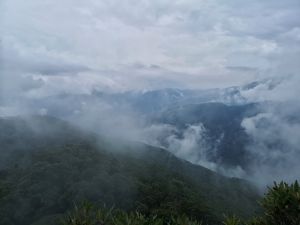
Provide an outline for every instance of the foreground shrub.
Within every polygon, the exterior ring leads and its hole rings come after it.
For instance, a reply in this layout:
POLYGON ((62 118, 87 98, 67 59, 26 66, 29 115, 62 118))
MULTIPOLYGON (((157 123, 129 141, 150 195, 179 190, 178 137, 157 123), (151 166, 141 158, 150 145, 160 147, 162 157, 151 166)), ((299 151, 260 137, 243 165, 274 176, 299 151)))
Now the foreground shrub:
POLYGON ((225 218, 224 225, 243 225, 241 224, 250 225, 300 225, 300 187, 297 181, 289 185, 288 183, 282 182, 278 184, 275 182, 273 187, 269 187, 267 192, 261 203, 264 211, 262 216, 252 219, 251 221, 242 223, 238 218, 234 217, 229 217, 225 218))
POLYGON ((136 212, 132 212, 128 213, 124 211, 112 208, 108 209, 109 208, 96 209, 91 203, 85 202, 79 206, 75 206, 74 210, 62 221, 61 225, 201 225, 203 224, 196 221, 191 220, 185 216, 181 216, 175 217, 173 216, 169 218, 163 218, 155 216, 149 216, 147 217, 140 213, 136 212))
POLYGON ((297 181, 290 185, 286 183, 282 182, 278 184, 276 182, 272 188, 269 188, 269 190, 265 197, 262 201, 262 205, 265 211, 264 213, 264 217, 266 224, 271 225, 300 225, 300 187, 297 181))
POLYGON ((234 216, 225 216, 225 218, 223 224, 226 225, 241 225, 241 221, 238 217, 234 216))
MULTIPOLYGON (((300 187, 297 181, 290 185, 286 183, 282 182, 278 184, 274 182, 274 186, 270 188, 261 202, 264 211, 262 215, 247 222, 243 222, 237 217, 233 216, 229 217, 225 217, 223 224, 226 225, 300 225, 300 187)), ((179 216, 170 215, 163 216, 150 215, 146 216, 137 212, 132 212, 128 213, 124 211, 115 209, 109 209, 105 208, 101 209, 97 209, 89 203, 86 202, 79 206, 75 206, 74 210, 70 213, 62 223, 62 225, 204 225, 203 223, 192 220, 185 216, 179 216)))

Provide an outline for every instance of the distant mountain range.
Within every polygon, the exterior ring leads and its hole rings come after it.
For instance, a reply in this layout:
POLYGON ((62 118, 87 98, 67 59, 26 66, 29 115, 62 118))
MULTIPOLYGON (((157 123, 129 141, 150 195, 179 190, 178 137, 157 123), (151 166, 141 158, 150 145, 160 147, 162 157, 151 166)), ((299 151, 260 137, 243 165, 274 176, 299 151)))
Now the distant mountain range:
MULTIPOLYGON (((172 135, 179 140, 183 140, 184 133, 190 126, 199 125, 203 125, 205 132, 205 136, 201 137, 205 142, 205 146, 194 147, 194 152, 200 152, 193 154, 193 160, 179 154, 177 155, 195 163, 199 161, 203 160, 203 148, 205 148, 205 160, 220 167, 229 169, 238 167, 247 172, 247 167, 250 162, 249 157, 245 148, 249 144, 250 140, 241 124, 244 119, 264 112, 264 108, 269 104, 273 103, 252 102, 245 97, 245 93, 250 92, 258 88, 262 89, 271 90, 281 83, 281 79, 267 79, 261 81, 253 82, 241 87, 231 87, 223 89, 194 90, 167 89, 147 91, 136 91, 121 93, 104 93, 97 91, 84 95, 64 94, 28 101, 27 105, 33 113, 41 113, 72 121, 78 124, 88 127, 88 119, 93 126, 99 121, 97 126, 101 128, 101 132, 107 133, 105 131, 112 130, 121 130, 134 129, 138 130, 154 124, 163 125, 170 125, 177 130, 169 135, 172 135), (142 125, 133 125, 139 127, 121 127, 124 121, 142 121, 142 125), (121 117, 125 117, 116 122, 109 122, 121 117)), ((174 153, 171 145, 165 140, 170 137, 166 135, 163 137, 159 137, 159 140, 148 140, 148 143, 168 149, 174 153)))
POLYGON ((132 91, 120 93, 108 93, 95 91, 90 94, 68 94, 68 93, 46 97, 41 99, 31 100, 28 103, 33 111, 37 112, 41 108, 46 109, 50 115, 61 117, 67 117, 75 113, 79 113, 81 110, 83 105, 92 105, 102 103, 106 103, 113 107, 125 107, 140 113, 147 114, 156 113, 166 109, 171 106, 178 105, 197 104, 215 102, 223 103, 227 105, 241 105, 250 103, 254 103, 246 97, 243 94, 257 88, 262 88, 270 91, 280 84, 283 80, 279 79, 267 79, 260 81, 256 81, 240 87, 238 86, 221 89, 195 90, 175 89, 167 89, 144 91, 132 91))
MULTIPOLYGON (((260 81, 256 81, 240 87, 231 87, 222 89, 194 90, 168 89, 145 91, 133 91, 121 93, 107 93, 95 91, 90 94, 63 94, 37 99, 24 100, 24 104, 32 114, 38 114, 54 116, 66 120, 103 135, 118 136, 128 138, 127 134, 134 133, 129 139, 143 142, 166 149, 179 157, 198 165, 202 165, 229 176, 236 176, 241 177, 249 172, 255 158, 249 152, 247 148, 255 142, 247 133, 242 125, 244 120, 268 112, 269 108, 273 108, 272 111, 280 113, 286 106, 271 102, 261 102, 246 98, 258 90, 271 91, 282 83, 282 79, 267 79, 260 81), (146 131, 154 127, 170 127, 169 130, 152 136, 146 131), (187 134, 193 143, 188 146, 183 146, 190 140, 186 139, 187 134), (238 173, 230 173, 237 169, 238 173)), ((299 117, 294 113, 288 116, 289 121, 300 121, 299 117)), ((275 140, 276 147, 280 145, 282 141, 275 140)))

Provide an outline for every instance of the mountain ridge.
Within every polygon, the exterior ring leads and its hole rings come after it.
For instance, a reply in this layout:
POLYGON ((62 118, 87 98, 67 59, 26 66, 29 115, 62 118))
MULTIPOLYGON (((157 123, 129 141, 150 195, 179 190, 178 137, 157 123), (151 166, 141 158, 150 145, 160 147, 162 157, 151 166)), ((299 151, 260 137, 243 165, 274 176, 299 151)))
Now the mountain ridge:
MULTIPOLYGON (((168 201, 172 205, 177 201, 181 204, 188 204, 198 210, 198 214, 202 219, 213 220, 219 220, 224 212, 233 212, 244 217, 251 216, 259 209, 255 201, 260 198, 254 187, 246 181, 224 177, 204 168, 179 159, 166 151, 152 146, 134 143, 118 143, 99 140, 97 136, 92 137, 84 132, 75 130, 66 123, 61 120, 45 117, 32 117, 37 126, 43 124, 42 131, 38 130, 38 134, 31 133, 30 129, 26 129, 20 125, 20 120, 11 124, 11 128, 21 129, 20 133, 12 132, 6 134, 1 130, 0 142, 2 147, 1 158, 6 160, 1 162, 2 166, 0 173, 0 183, 7 185, 9 191, 0 205, 0 215, 8 215, 3 218, 15 224, 26 225, 56 215, 62 215, 70 208, 73 203, 86 199, 99 204, 115 205, 124 209, 138 209, 147 213, 157 212, 166 213, 174 212, 191 213, 179 205, 177 209, 170 209, 168 201), (179 190, 185 198, 176 200, 170 197, 179 190), (49 125, 54 133, 48 132, 45 126, 50 121, 49 125), (160 204, 154 203, 148 198, 158 198, 160 204), (161 191, 169 198, 163 198, 158 195, 161 191), (61 130, 60 137, 56 137, 56 129, 61 130), (14 139, 25 133, 29 134, 19 139, 14 139), (198 196, 193 200, 192 195, 198 196), (20 142, 11 142, 12 139, 20 142), (236 206, 243 202, 240 207, 236 206)), ((3 122, 0 118, 0 129, 4 128, 3 122)))

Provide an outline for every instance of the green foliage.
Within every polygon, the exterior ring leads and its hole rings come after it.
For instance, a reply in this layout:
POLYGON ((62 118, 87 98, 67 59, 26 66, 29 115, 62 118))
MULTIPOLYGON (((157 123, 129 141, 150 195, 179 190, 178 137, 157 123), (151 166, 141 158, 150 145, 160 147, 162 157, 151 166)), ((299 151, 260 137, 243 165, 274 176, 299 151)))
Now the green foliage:
POLYGON ((132 212, 128 213, 124 211, 111 208, 110 209, 106 208, 96 209, 91 203, 85 202, 79 206, 75 206, 74 210, 61 222, 61 225, 107 225, 201 225, 203 224, 196 221, 191 220, 185 216, 173 216, 167 219, 163 217, 159 217, 154 215, 150 216, 146 216, 138 212, 132 212))
POLYGON ((226 225, 241 225, 241 221, 238 217, 234 216, 225 216, 225 218, 223 224, 226 225))
POLYGON ((4 199, 5 194, 5 190, 2 184, 0 182, 0 201, 1 201, 3 197, 4 199))
POLYGON ((93 211, 93 206, 92 204, 88 202, 84 202, 81 206, 77 207, 79 206, 75 205, 74 210, 71 214, 70 213, 64 222, 62 222, 62 224, 67 225, 95 225, 98 223, 102 224, 107 221, 103 220, 100 220, 104 218, 100 218, 101 214, 98 216, 97 212, 94 209, 93 211))
POLYGON ((6 199, 10 192, 9 187, 9 185, 8 184, 1 181, 1 176, 0 178, 0 206, 1 204, 1 203, 5 202, 6 199))
MULTIPOLYGON (((185 216, 177 216, 180 215, 185 215, 185 210, 190 210, 195 212, 195 214, 190 212, 190 215, 194 216, 198 213, 203 213, 202 209, 198 210, 193 208, 193 204, 189 205, 183 205, 179 208, 175 208, 182 203, 179 198, 184 198, 185 194, 184 188, 177 179, 172 182, 164 185, 171 185, 164 189, 160 189, 163 185, 156 182, 151 185, 148 184, 143 191, 145 195, 150 194, 144 201, 144 207, 148 206, 147 210, 143 209, 147 216, 140 213, 128 213, 118 210, 107 210, 103 209, 94 211, 92 206, 87 203, 83 204, 81 208, 75 207, 74 211, 62 225, 95 225, 99 224, 114 225, 199 225, 203 224, 191 220, 185 216), (169 200, 167 205, 159 205, 156 203, 166 201, 161 198, 175 198, 174 202, 169 200)), ((294 183, 289 185, 289 184, 282 182, 278 184, 275 182, 273 187, 269 189, 261 203, 265 212, 259 217, 254 218, 248 222, 244 222, 239 218, 235 216, 226 216, 223 223, 225 225, 300 225, 300 187, 297 181, 294 183)), ((196 197, 195 201, 201 200, 196 197)), ((186 201, 189 202, 188 196, 186 201)))
POLYGON ((272 188, 269 188, 269 190, 262 202, 262 205, 265 211, 264 217, 268 225, 300 225, 300 187, 297 181, 290 185, 286 183, 282 182, 278 184, 276 182, 272 188))
POLYGON ((196 219, 201 220, 208 221, 212 221, 214 216, 210 214, 212 210, 205 204, 203 198, 197 190, 190 184, 184 181, 184 179, 179 176, 170 177, 161 170, 160 170, 159 174, 151 179, 143 180, 139 187, 140 199, 137 205, 137 209, 143 213, 147 215, 156 215, 164 217, 168 217, 180 214, 180 215, 184 214, 196 219))
POLYGON ((278 184, 275 182, 273 187, 269 188, 265 196, 261 202, 264 212, 262 216, 254 218, 248 222, 243 223, 236 217, 227 217, 224 222, 225 225, 239 225, 243 224, 248 225, 300 225, 300 187, 297 180, 294 183, 289 185, 288 183, 282 182, 278 184))
POLYGON ((244 223, 246 225, 268 225, 263 217, 255 217, 250 220, 244 223))

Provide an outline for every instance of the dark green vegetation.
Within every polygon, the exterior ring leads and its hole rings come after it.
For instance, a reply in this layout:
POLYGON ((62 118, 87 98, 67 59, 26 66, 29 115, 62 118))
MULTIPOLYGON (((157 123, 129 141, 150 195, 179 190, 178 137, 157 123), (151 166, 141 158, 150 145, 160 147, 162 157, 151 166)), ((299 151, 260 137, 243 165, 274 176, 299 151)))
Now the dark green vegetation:
POLYGON ((275 183, 274 187, 270 188, 268 192, 262 202, 262 205, 265 210, 265 214, 261 219, 266 222, 263 224, 274 225, 293 225, 300 224, 300 187, 297 181, 293 184, 289 185, 282 182, 278 184, 275 183))
MULTIPOLYGON (((275 184, 274 187, 270 188, 261 203, 265 213, 258 217, 251 219, 246 222, 242 222, 242 220, 235 216, 229 217, 225 217, 223 224, 226 225, 300 225, 300 188, 297 180, 294 184, 290 185, 286 183, 275 184)), ((123 211, 103 208, 104 209, 97 209, 90 204, 85 202, 85 203, 79 206, 80 207, 75 206, 74 210, 66 216, 61 225, 95 225, 99 224, 114 225, 190 225, 203 225, 207 223, 194 221, 185 216, 173 216, 169 217, 163 216, 145 216, 140 213, 127 213, 123 211)))
POLYGON ((242 222, 242 220, 237 217, 228 217, 224 224, 227 225, 300 225, 300 187, 297 181, 295 183, 290 185, 286 183, 282 182, 278 184, 276 182, 273 187, 269 189, 265 196, 261 202, 264 211, 263 215, 253 219, 248 222, 242 222))
POLYGON ((75 206, 72 212, 67 215, 60 223, 62 225, 96 225, 100 224, 111 225, 205 225, 201 222, 197 222, 196 220, 192 220, 185 216, 172 216, 168 218, 163 217, 159 217, 155 215, 151 216, 146 216, 138 212, 131 212, 127 213, 121 210, 117 210, 113 208, 108 209, 106 208, 99 209, 95 208, 92 204, 85 202, 79 206, 75 206))
POLYGON ((0 119, 0 224, 26 225, 32 224, 37 225, 53 224, 77 203, 86 200, 93 203, 96 207, 111 206, 127 211, 138 211, 149 218, 155 215, 159 217, 173 217, 180 214, 211 224, 218 224, 224 214, 235 214, 243 218, 253 216, 258 209, 257 201, 259 196, 254 188, 247 182, 237 179, 226 178, 202 167, 193 165, 177 158, 164 150, 142 144, 125 142, 109 141, 100 138, 90 133, 81 131, 65 122, 51 117, 31 117, 26 119, 14 118, 0 119))

